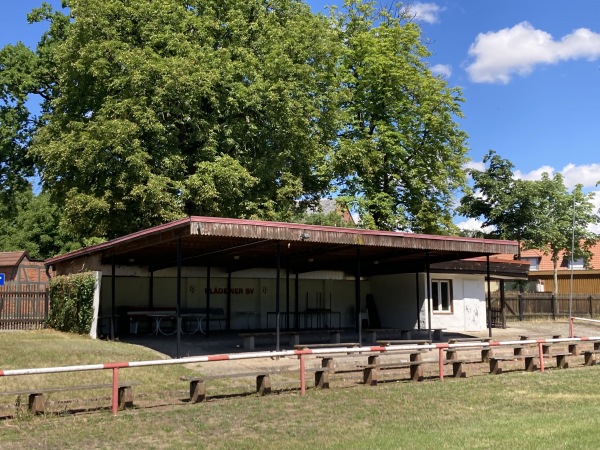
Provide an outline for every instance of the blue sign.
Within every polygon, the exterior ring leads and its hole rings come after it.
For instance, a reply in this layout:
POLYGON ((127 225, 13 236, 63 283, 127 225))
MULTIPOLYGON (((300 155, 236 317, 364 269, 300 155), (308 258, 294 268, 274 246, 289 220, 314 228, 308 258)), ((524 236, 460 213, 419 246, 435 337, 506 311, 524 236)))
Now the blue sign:
POLYGON ((4 273, 0 273, 0 286, 4 286, 5 282, 5 275, 4 273))

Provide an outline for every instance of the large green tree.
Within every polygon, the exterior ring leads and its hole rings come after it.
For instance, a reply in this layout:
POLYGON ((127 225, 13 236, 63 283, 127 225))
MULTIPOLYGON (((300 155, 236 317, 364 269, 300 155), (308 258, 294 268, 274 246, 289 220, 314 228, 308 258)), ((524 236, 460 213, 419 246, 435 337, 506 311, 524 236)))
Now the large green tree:
POLYGON ((3 118, 1 125, 0 183, 23 188, 36 163, 45 191, 60 209, 61 227, 80 244, 88 239, 109 238, 191 214, 291 220, 331 190, 333 180, 361 215, 363 227, 437 233, 451 230, 453 191, 464 183, 465 136, 454 120, 460 116, 461 92, 432 74, 427 65, 428 53, 417 24, 358 0, 348 0, 343 10, 328 17, 313 13, 302 0, 166 0, 159 2, 148 0, 64 0, 62 12, 44 4, 29 15, 30 22, 45 21, 50 25, 34 52, 21 45, 5 47, 0 54, 3 118), (25 106, 33 97, 41 99, 41 115, 33 118, 25 106))
POLYGON ((77 241, 67 234, 66 230, 60 227, 61 211, 57 204, 52 202, 49 195, 45 193, 34 194, 31 189, 21 191, 16 194, 10 212, 7 211, 7 205, 0 205, 0 251, 12 251, 23 250, 28 252, 30 257, 38 259, 44 259, 94 242, 89 240, 77 241))
POLYGON ((482 159, 487 168, 481 171, 474 169, 467 170, 473 180, 473 188, 466 187, 457 211, 464 216, 482 220, 482 227, 490 229, 488 235, 495 238, 515 240, 521 243, 528 243, 534 240, 541 222, 545 221, 545 211, 547 206, 544 202, 544 197, 540 196, 539 184, 532 181, 516 179, 513 172, 514 165, 508 160, 503 158, 491 149, 482 159))
POLYGON ((462 116, 460 107, 462 96, 459 89, 449 87, 443 78, 432 74, 427 62, 430 53, 422 41, 421 31, 417 24, 405 19, 402 12, 391 9, 376 9, 374 3, 347 0, 344 12, 336 14, 337 25, 345 50, 340 64, 346 96, 342 105, 345 125, 340 132, 334 159, 341 191, 346 201, 354 203, 360 215, 362 223, 365 227, 391 230, 408 229, 416 232, 445 233, 453 229, 452 221, 455 190, 463 185, 466 179, 463 168, 466 161, 465 133, 459 129, 456 119, 462 116))
POLYGON ((14 45, 8 45, 0 50, 0 203, 5 209, 4 213, 13 214, 15 205, 16 196, 28 186, 27 177, 33 176, 33 165, 28 156, 27 151, 33 125, 33 119, 27 106, 27 100, 32 90, 35 86, 35 56, 31 50, 21 43, 14 45))
POLYGON ((39 163, 44 185, 64 210, 64 224, 78 236, 114 236, 190 214, 286 219, 296 210, 313 203, 330 188, 324 165, 337 127, 335 68, 338 43, 326 17, 312 14, 309 7, 299 0, 196 0, 184 1, 68 0, 71 20, 65 25, 63 16, 45 7, 32 13, 33 20, 49 20, 52 27, 37 49, 38 56, 45 55, 53 89, 31 148, 39 163))
POLYGON ((544 212, 544 220, 540 222, 531 241, 527 243, 528 248, 537 248, 550 255, 553 262, 554 280, 554 294, 555 300, 558 293, 558 268, 563 262, 563 257, 583 258, 587 260, 592 256, 591 249, 598 240, 598 236, 590 230, 590 225, 595 225, 600 222, 600 218, 593 203, 594 193, 584 193, 582 185, 577 185, 570 193, 565 186, 562 175, 556 174, 552 177, 545 173, 539 182, 539 194, 546 208, 544 212))
POLYGON ((558 269, 562 262, 563 255, 570 256, 572 249, 574 258, 587 257, 591 256, 590 250, 597 240, 597 235, 590 230, 590 226, 599 223, 600 218, 593 204, 593 193, 584 193, 581 185, 577 185, 572 192, 568 191, 560 174, 556 174, 552 177, 545 172, 540 180, 523 180, 515 179, 511 162, 491 151, 483 158, 487 166, 484 171, 470 170, 473 181, 473 188, 468 190, 462 198, 458 211, 467 217, 481 219, 483 226, 492 228, 490 235, 499 238, 517 240, 523 249, 537 249, 551 256, 554 269, 554 293, 556 298, 558 286, 558 269))

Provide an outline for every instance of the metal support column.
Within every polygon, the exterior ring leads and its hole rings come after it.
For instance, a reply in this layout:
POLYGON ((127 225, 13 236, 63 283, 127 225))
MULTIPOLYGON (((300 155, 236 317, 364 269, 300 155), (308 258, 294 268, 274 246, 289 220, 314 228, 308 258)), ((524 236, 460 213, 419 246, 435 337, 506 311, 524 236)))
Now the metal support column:
POLYGON ((115 329, 116 307, 116 267, 114 253, 111 257, 111 311, 110 332, 111 340, 115 340, 115 329))
POLYGON ((210 336, 210 307, 211 301, 210 303, 211 297, 211 264, 208 260, 206 270, 206 280, 207 284, 206 295, 206 315, 205 313, 206 321, 206 327, 205 334, 208 339, 210 336))
POLYGON ((297 272, 295 275, 295 308, 294 323, 295 321, 294 327, 297 332, 298 332, 300 323, 299 318, 299 275, 297 272))
POLYGON ((176 314, 177 312, 176 325, 177 336, 176 345, 176 356, 178 360, 181 356, 181 301, 181 271, 182 267, 181 246, 181 238, 182 237, 178 236, 176 241, 177 275, 177 299, 176 314))
POLYGON ((289 267, 286 267, 286 319, 285 326, 288 331, 290 328, 290 272, 289 267))
POLYGON ((226 330, 229 331, 231 330, 231 299, 232 301, 231 286, 232 272, 230 271, 228 272, 227 281, 227 293, 226 308, 227 310, 226 315, 227 313, 226 320, 226 330))
POLYGON ((149 308, 153 308, 154 292, 154 271, 152 270, 150 271, 149 284, 149 308))
POLYGON ((420 329, 421 327, 420 318, 420 289, 419 287, 420 283, 419 276, 419 272, 415 272, 416 290, 416 301, 417 321, 417 329, 421 330, 420 329))
POLYGON ((491 298, 491 283, 490 264, 490 260, 489 255, 486 255, 486 262, 487 284, 487 305, 488 313, 487 315, 488 319, 488 323, 489 337, 492 338, 492 321, 491 298))
POLYGON ((360 246, 356 246, 356 261, 355 284, 355 298, 356 320, 356 330, 358 334, 358 339, 360 344, 362 344, 362 325, 361 302, 361 295, 360 282, 361 274, 360 251, 360 246))
POLYGON ((280 351, 280 268, 280 264, 281 260, 280 255, 280 243, 278 240, 277 244, 276 261, 276 351, 280 351))
POLYGON ((426 279, 427 287, 426 285, 427 299, 428 323, 429 335, 429 339, 432 340, 432 305, 431 282, 430 264, 429 255, 429 251, 426 251, 426 279))

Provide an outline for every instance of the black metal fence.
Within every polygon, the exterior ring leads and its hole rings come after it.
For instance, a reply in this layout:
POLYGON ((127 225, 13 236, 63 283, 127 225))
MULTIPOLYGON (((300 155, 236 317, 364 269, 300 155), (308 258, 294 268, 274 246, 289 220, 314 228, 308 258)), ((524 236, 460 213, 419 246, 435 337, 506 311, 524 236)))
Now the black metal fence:
POLYGON ((574 316, 581 317, 600 317, 600 294, 573 294, 572 300, 570 294, 555 296, 550 293, 529 293, 507 292, 504 296, 504 303, 499 294, 492 294, 492 310, 496 309, 504 313, 505 320, 524 320, 538 318, 562 318, 569 317, 569 313, 574 316))
POLYGON ((7 283, 8 284, 0 288, 0 330, 19 330, 38 329, 43 328, 48 316, 49 300, 48 289, 46 286, 34 285, 18 285, 7 283))

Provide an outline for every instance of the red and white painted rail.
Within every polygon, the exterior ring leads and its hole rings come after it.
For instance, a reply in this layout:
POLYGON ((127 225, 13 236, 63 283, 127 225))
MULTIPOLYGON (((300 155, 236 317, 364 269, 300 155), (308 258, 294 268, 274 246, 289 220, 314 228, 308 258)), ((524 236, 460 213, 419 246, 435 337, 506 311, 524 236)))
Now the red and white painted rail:
POLYGON ((575 317, 571 317, 570 320, 570 337, 574 337, 574 322, 575 320, 587 322, 596 323, 600 323, 600 320, 584 318, 575 317))
POLYGON ((217 361, 255 359, 281 357, 299 357, 301 394, 304 395, 306 386, 305 379, 305 359, 306 355, 366 353, 393 353, 400 350, 404 351, 429 349, 433 350, 437 349, 439 353, 439 377, 442 381, 444 376, 443 365, 443 351, 450 349, 471 348, 485 348, 520 345, 538 345, 540 357, 540 370, 544 372, 542 343, 570 343, 592 341, 600 341, 600 336, 592 337, 577 337, 498 341, 416 344, 402 345, 322 348, 314 349, 269 351, 210 355, 175 359, 122 362, 99 364, 38 368, 0 370, 0 377, 73 372, 97 370, 113 370, 112 395, 112 413, 116 416, 118 408, 118 385, 119 369, 141 367, 210 362, 217 361))

